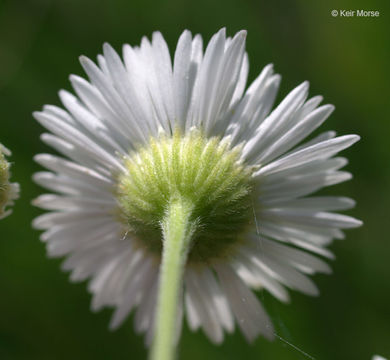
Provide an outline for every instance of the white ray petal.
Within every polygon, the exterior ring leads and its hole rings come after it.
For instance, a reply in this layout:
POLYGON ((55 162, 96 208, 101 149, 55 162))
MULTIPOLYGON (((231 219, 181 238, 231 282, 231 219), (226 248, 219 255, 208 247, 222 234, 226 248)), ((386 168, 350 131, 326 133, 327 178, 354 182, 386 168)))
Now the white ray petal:
POLYGON ((113 212, 116 207, 116 203, 114 199, 108 199, 92 197, 79 196, 75 197, 71 197, 59 196, 51 194, 45 194, 40 196, 33 200, 32 204, 41 208, 49 210, 73 210, 82 209, 88 211, 98 210, 103 211, 108 213, 113 212))
POLYGON ((282 134, 289 121, 296 111, 302 105, 306 98, 308 93, 308 83, 304 82, 289 93, 285 99, 281 103, 261 124, 251 139, 245 144, 243 151, 243 155, 245 159, 250 162, 256 158, 282 134))
POLYGON ((294 266, 303 266, 312 269, 314 272, 331 273, 330 266, 320 259, 307 253, 265 238, 261 238, 252 236, 252 239, 256 244, 260 242, 260 251, 272 257, 278 261, 282 262, 286 262, 294 266))
POLYGON ((259 290, 265 289, 271 293, 276 298, 283 302, 289 302, 290 298, 287 291, 275 278, 271 276, 261 268, 252 264, 252 263, 247 260, 246 256, 240 254, 236 254, 235 257, 236 261, 233 262, 232 265, 235 269, 237 273, 246 284, 252 288, 259 290))
POLYGON ((321 142, 303 149, 281 158, 264 167, 259 170, 258 174, 271 174, 280 171, 299 166, 299 165, 320 159, 326 159, 326 158, 334 155, 342 150, 347 148, 360 139, 358 135, 347 135, 321 142))
POLYGON ((319 211, 315 212, 306 210, 290 209, 268 209, 262 211, 260 216, 264 219, 268 219, 276 221, 279 219, 286 222, 319 227, 342 228, 342 229, 358 227, 362 225, 362 222, 349 216, 338 214, 319 211))
POLYGON ((173 89, 176 111, 175 109, 176 115, 174 119, 175 125, 183 131, 185 128, 185 121, 187 117, 188 108, 189 106, 194 83, 190 81, 190 72, 192 71, 193 65, 191 61, 192 41, 192 37, 190 32, 186 30, 180 37, 177 46, 174 57, 173 80, 173 89))
POLYGON ((59 157, 48 154, 41 154, 34 156, 34 160, 43 166, 53 171, 91 183, 105 191, 110 187, 113 182, 113 180, 105 177, 93 170, 88 168, 66 160, 59 157))
POLYGON ((133 273, 131 277, 128 278, 127 283, 128 281, 127 287, 123 295, 121 302, 115 311, 110 322, 110 329, 114 330, 120 326, 134 306, 138 304, 147 289, 144 285, 145 285, 145 279, 153 274, 153 269, 152 260, 147 255, 137 268, 137 271, 133 273))
POLYGON ((346 197, 328 196, 316 196, 303 198, 283 200, 284 199, 276 199, 272 201, 262 201, 263 206, 266 208, 280 208, 297 209, 301 210, 305 209, 313 211, 325 211, 344 210, 352 208, 355 206, 355 201, 351 199, 346 197))
POLYGON ((223 341, 223 332, 222 327, 216 313, 210 309, 210 305, 207 299, 209 298, 208 294, 204 290, 199 282, 198 276, 194 270, 190 268, 187 268, 185 276, 186 291, 188 291, 188 296, 191 297, 191 302, 195 311, 200 321, 200 326, 202 327, 206 334, 212 342, 218 344, 223 341))
POLYGON ((126 129, 126 133, 130 135, 135 134, 134 139, 140 141, 146 141, 147 139, 146 134, 139 121, 134 117, 134 113, 130 111, 127 104, 125 104, 123 100, 105 74, 89 59, 84 56, 80 57, 80 62, 91 81, 104 97, 111 107, 115 109, 122 124, 126 129))
POLYGON ((285 133, 279 137, 276 141, 263 152, 256 160, 261 163, 267 163, 277 157, 286 152, 305 138, 323 123, 333 111, 334 107, 330 105, 326 105, 317 109, 310 113, 285 133))
POLYGON ((247 340, 251 343, 261 332, 267 339, 273 339, 274 336, 273 327, 269 319, 262 306, 254 295, 229 266, 220 264, 215 267, 223 290, 228 299, 231 308, 235 316, 237 323, 247 340))

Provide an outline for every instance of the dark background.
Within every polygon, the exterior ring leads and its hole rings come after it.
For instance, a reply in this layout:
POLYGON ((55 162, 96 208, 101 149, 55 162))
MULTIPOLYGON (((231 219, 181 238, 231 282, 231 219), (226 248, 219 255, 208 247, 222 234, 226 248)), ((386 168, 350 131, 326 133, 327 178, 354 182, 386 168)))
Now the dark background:
POLYGON ((0 222, 0 359, 145 359, 146 354, 142 338, 134 333, 132 317, 116 332, 108 332, 111 309, 93 315, 89 309, 90 296, 84 284, 71 284, 59 268, 61 260, 46 259, 44 246, 38 239, 39 233, 31 229, 31 220, 40 213, 29 202, 43 191, 31 182, 31 174, 40 168, 31 160, 35 153, 51 151, 40 142, 39 135, 43 130, 32 118, 31 113, 46 103, 59 104, 57 92, 60 88, 71 89, 67 78, 70 73, 83 74, 77 59, 81 53, 95 59, 104 41, 109 41, 119 52, 123 43, 138 44, 142 36, 160 29, 172 51, 180 34, 186 27, 194 33, 201 33, 206 41, 221 27, 226 26, 230 36, 240 29, 248 29, 247 49, 251 62, 250 81, 255 78, 265 64, 272 62, 283 78, 278 101, 303 80, 311 81, 311 95, 323 94, 326 102, 336 104, 336 111, 321 129, 336 129, 339 134, 358 133, 363 140, 343 154, 351 160, 347 168, 354 174, 354 180, 322 192, 349 196, 357 199, 358 207, 348 213, 363 220, 364 227, 348 232, 346 240, 338 241, 331 246, 337 257, 332 264, 334 272, 331 276, 319 275, 314 278, 322 293, 317 299, 293 293, 290 305, 281 304, 266 293, 258 294, 274 321, 277 333, 286 341, 278 340, 271 343, 261 338, 249 346, 238 331, 227 337, 222 346, 213 346, 201 332, 191 333, 185 325, 180 348, 180 359, 309 359, 293 347, 298 347, 315 359, 370 359, 374 352, 390 357, 389 209, 390 205, 390 120, 389 116, 390 4, 387 0, 360 1, 350 0, 320 2, 316 1, 204 0, 195 1, 163 0, 134 0, 100 1, 94 0, 38 1, 4 0, 0 3, 0 141, 13 150, 13 180, 21 182, 22 194, 14 209, 14 215, 0 222), (331 9, 352 9, 379 10, 380 18, 331 17, 331 9))

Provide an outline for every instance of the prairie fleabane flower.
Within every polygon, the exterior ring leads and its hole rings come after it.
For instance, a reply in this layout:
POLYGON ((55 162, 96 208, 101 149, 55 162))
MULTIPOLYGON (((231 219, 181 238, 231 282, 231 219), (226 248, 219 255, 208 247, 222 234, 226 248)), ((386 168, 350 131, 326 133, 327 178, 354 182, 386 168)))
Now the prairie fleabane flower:
POLYGON ((5 157, 11 155, 11 152, 0 143, 0 219, 1 219, 11 214, 12 210, 10 209, 6 209, 6 207, 12 206, 19 195, 19 184, 15 183, 10 183, 10 165, 7 161, 5 157))
POLYGON ((35 228, 47 230, 40 237, 46 242, 49 256, 67 256, 62 269, 72 271, 71 280, 80 281, 90 278, 89 290, 93 293, 92 308, 97 310, 105 306, 116 307, 110 327, 117 328, 136 307, 135 326, 137 331, 146 332, 148 342, 153 337, 154 311, 159 290, 159 269, 163 251, 168 264, 161 277, 162 289, 165 276, 176 276, 172 291, 176 296, 160 295, 159 305, 172 301, 177 307, 177 329, 181 323, 181 315, 184 310, 191 330, 202 328, 213 343, 222 343, 224 331, 233 332, 235 322, 250 342, 260 334, 273 339, 273 328, 259 301, 249 288, 264 288, 282 301, 290 300, 284 285, 313 296, 319 292, 307 275, 317 272, 330 272, 329 266, 311 253, 331 258, 333 254, 325 248, 333 239, 344 237, 342 229, 360 226, 360 221, 331 211, 353 207, 354 201, 345 197, 309 196, 321 188, 350 179, 350 174, 340 170, 348 161, 335 155, 358 140, 356 135, 336 137, 334 132, 326 132, 306 142, 305 138, 323 123, 333 110, 331 105, 318 106, 322 99, 318 96, 308 100, 308 82, 298 86, 271 112, 280 79, 269 64, 245 91, 249 63, 244 48, 246 32, 239 32, 233 39, 227 38, 224 29, 213 36, 203 54, 202 38, 185 31, 180 37, 172 64, 168 48, 160 33, 154 33, 151 42, 143 37, 140 47, 123 46, 123 61, 109 45, 105 44, 97 65, 83 56, 81 62, 91 82, 73 75, 69 78, 78 97, 61 90, 60 97, 66 110, 51 105, 34 114, 37 120, 53 134, 42 134, 42 140, 71 160, 46 154, 36 156, 36 161, 51 171, 34 174, 35 182, 59 194, 42 195, 34 201, 37 206, 53 211, 36 218, 35 228), (185 285, 181 293, 181 278, 185 285))

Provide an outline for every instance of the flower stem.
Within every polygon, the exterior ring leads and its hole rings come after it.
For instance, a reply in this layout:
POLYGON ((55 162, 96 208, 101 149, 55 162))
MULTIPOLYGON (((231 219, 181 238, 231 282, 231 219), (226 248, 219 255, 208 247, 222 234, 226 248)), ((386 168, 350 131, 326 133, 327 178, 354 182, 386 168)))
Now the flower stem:
POLYGON ((162 223, 163 237, 163 248, 162 259, 160 267, 160 274, 158 298, 157 303, 155 325, 155 334, 150 356, 150 360, 171 360, 175 358, 176 331, 178 305, 182 286, 184 271, 191 243, 191 239, 196 227, 196 221, 191 221, 193 205, 184 199, 180 198, 174 198, 170 203, 162 223))

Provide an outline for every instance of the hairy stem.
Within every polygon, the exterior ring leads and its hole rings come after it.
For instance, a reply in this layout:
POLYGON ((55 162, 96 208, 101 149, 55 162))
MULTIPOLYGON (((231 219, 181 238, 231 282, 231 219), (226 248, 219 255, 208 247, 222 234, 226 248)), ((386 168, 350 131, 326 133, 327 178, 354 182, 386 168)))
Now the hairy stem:
POLYGON ((182 289, 183 277, 192 237, 196 227, 196 222, 191 221, 193 204, 181 198, 174 198, 170 203, 162 223, 163 237, 163 250, 160 271, 159 289, 155 319, 155 334, 150 356, 150 360, 171 360, 175 358, 176 336, 176 330, 178 312, 179 300, 182 289))

